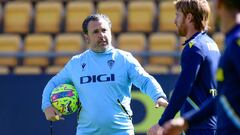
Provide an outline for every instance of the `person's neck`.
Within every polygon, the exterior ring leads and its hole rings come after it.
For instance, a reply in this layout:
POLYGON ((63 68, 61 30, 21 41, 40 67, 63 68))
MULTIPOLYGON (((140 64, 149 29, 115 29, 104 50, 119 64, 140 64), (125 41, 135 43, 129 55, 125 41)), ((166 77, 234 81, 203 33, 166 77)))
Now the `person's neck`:
POLYGON ((200 32, 202 31, 199 31, 194 28, 191 29, 188 29, 188 31, 186 35, 186 38, 187 40, 191 38, 195 33, 200 32))
POLYGON ((90 48, 93 52, 98 53, 102 53, 106 51, 107 50, 102 50, 90 48))
POLYGON ((111 49, 113 47, 109 46, 104 49, 90 48, 93 52, 98 53, 103 53, 111 49))

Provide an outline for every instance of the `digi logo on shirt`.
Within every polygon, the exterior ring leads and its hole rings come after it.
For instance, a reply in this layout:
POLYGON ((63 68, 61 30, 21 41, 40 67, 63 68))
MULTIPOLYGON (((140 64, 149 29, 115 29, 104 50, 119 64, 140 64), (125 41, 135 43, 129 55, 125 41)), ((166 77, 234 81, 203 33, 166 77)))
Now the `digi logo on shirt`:
POLYGON ((80 84, 92 83, 101 82, 108 82, 115 81, 115 75, 113 74, 108 75, 106 74, 101 74, 99 75, 94 75, 84 76, 80 77, 80 84))

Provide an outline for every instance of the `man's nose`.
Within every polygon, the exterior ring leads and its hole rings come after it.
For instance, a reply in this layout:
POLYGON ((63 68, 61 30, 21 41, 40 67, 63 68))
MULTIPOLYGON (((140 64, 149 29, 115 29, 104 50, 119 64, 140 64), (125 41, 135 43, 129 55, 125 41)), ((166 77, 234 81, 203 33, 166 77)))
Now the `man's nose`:
POLYGON ((104 37, 104 33, 103 32, 99 32, 98 36, 99 38, 103 38, 104 37))

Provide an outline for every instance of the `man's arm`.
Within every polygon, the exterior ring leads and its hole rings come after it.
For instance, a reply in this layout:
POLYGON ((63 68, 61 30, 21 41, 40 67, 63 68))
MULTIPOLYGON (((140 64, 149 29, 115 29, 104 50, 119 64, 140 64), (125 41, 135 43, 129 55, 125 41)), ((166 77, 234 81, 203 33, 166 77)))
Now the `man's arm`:
POLYGON ((128 72, 130 80, 131 80, 136 87, 140 88, 141 92, 142 92, 150 96, 155 103, 157 104, 156 107, 160 106, 164 106, 164 107, 168 104, 167 99, 167 98, 160 85, 156 80, 155 78, 150 75, 146 72, 135 58, 130 54, 127 57, 129 64, 128 72))
POLYGON ((50 100, 50 96, 53 89, 59 85, 62 84, 67 83, 71 83, 70 78, 68 76, 68 72, 66 68, 63 68, 57 75, 50 79, 50 80, 45 87, 43 91, 42 98, 42 110, 44 110, 48 107, 51 106, 50 100))
POLYGON ((208 118, 215 113, 216 113, 215 110, 217 108, 215 108, 217 100, 217 97, 205 102, 199 111, 195 110, 194 110, 187 113, 182 117, 170 120, 165 123, 163 127, 163 131, 165 135, 179 135, 182 131, 187 130, 189 126, 196 124, 198 124, 208 118))
POLYGON ((43 91, 42 98, 42 105, 41 107, 45 114, 47 120, 51 120, 53 121, 63 119, 60 117, 61 115, 57 110, 53 108, 50 101, 50 97, 52 90, 56 87, 61 84, 67 83, 71 83, 69 69, 68 70, 69 66, 68 63, 63 69, 48 82, 43 91))
POLYGON ((231 50, 228 52, 230 52, 229 56, 230 56, 232 61, 234 65, 235 68, 236 66, 236 71, 237 71, 239 78, 240 76, 240 64, 239 60, 240 56, 240 36, 239 38, 234 40, 233 43, 232 47, 231 45, 231 50))
POLYGON ((182 70, 177 82, 175 89, 170 100, 169 104, 165 110, 158 124, 161 126, 167 121, 173 118, 180 109, 186 100, 191 90, 192 85, 196 78, 198 72, 200 68, 201 63, 203 60, 202 54, 201 56, 199 52, 198 53, 199 49, 197 47, 193 46, 189 49, 188 50, 183 52, 182 56, 181 63, 182 70))
POLYGON ((217 99, 218 101, 219 96, 217 96, 212 99, 205 101, 201 107, 201 109, 199 110, 194 110, 187 113, 183 115, 183 118, 188 121, 188 125, 194 125, 200 123, 206 119, 207 119, 211 116, 215 114, 217 99))

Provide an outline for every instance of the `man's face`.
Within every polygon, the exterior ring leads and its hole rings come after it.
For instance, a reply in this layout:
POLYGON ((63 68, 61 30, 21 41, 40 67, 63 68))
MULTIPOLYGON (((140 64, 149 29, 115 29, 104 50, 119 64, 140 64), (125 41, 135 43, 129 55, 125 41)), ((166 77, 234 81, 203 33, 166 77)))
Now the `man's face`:
POLYGON ((179 10, 177 10, 176 15, 175 21, 175 25, 176 25, 179 36, 186 36, 187 32, 187 27, 185 21, 185 17, 183 13, 179 10))
POLYGON ((85 36, 87 39, 89 43, 90 47, 93 51, 100 52, 104 52, 110 45, 111 47, 111 41, 112 39, 111 32, 110 28, 108 24, 104 19, 101 19, 97 21, 90 21, 88 25, 88 34, 85 34, 85 36))

